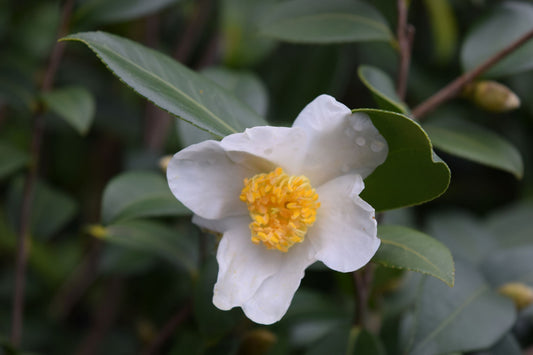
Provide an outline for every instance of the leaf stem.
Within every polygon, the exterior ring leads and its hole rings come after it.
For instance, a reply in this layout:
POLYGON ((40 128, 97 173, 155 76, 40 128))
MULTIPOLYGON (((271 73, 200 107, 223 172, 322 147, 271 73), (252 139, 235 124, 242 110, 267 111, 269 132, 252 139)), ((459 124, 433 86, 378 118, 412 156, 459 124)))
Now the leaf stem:
MULTIPOLYGON (((11 342, 13 346, 19 347, 22 333, 24 307, 25 279, 28 249, 28 240, 31 211, 33 203, 34 190, 36 182, 42 142, 45 124, 44 120, 43 107, 39 105, 34 115, 34 124, 32 132, 32 136, 30 152, 32 159, 24 185, 17 243, 17 248, 15 266, 15 282, 13 294, 12 324, 11 331, 11 342)), ((41 85, 41 90, 45 92, 51 90, 56 73, 64 50, 65 43, 56 43, 49 58, 49 62, 44 75, 41 85)), ((59 29, 57 39, 61 38, 66 34, 72 11, 74 4, 74 0, 67 0, 63 8, 61 18, 61 24, 59 29)))
POLYGON ((528 32, 488 59, 477 67, 467 72, 460 76, 413 109, 412 114, 415 117, 419 119, 445 102, 458 95, 463 87, 471 82, 501 60, 524 44, 533 37, 533 29, 528 32))
POLYGON ((407 23, 408 11, 407 0, 397 0, 397 7, 398 18, 397 31, 397 37, 399 49, 399 63, 397 79, 397 85, 396 89, 398 97, 403 101, 405 97, 411 56, 411 51, 414 33, 414 27, 407 23))

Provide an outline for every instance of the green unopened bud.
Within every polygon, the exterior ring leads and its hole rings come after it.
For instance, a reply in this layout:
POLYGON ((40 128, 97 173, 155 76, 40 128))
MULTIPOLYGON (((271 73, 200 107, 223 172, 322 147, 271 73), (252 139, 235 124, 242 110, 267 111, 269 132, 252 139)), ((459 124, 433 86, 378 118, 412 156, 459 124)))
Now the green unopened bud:
POLYGON ((162 170, 162 171, 166 173, 167 168, 169 163, 172 158, 172 155, 168 155, 161 158, 160 158, 159 162, 159 166, 162 170))
POLYGON ((261 328, 252 330, 246 333, 239 348, 238 355, 262 355, 267 353, 273 345, 277 342, 277 338, 275 334, 265 329, 261 328))
POLYGON ((487 111, 496 113, 509 111, 520 107, 520 99, 514 92, 504 85, 494 81, 477 81, 466 86, 463 91, 463 96, 469 99, 479 107, 487 111))
POLYGON ((525 308, 533 303, 533 289, 525 284, 517 282, 513 282, 502 285, 498 290, 501 294, 508 297, 512 299, 516 307, 520 310, 525 308))

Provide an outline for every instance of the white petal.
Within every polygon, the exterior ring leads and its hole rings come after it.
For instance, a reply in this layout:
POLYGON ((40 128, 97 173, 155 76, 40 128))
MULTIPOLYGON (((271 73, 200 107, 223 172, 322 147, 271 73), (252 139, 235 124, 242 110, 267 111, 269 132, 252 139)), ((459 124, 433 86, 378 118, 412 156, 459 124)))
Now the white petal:
POLYGON ((271 324, 280 320, 286 312, 299 285, 301 280, 304 276, 305 269, 316 260, 313 255, 314 253, 310 244, 305 242, 292 246, 287 253, 283 253, 280 268, 277 272, 265 280, 255 294, 242 307, 244 312, 248 318, 257 323, 264 324, 271 324))
POLYGON ((359 197, 359 193, 363 190, 364 186, 361 176, 357 175, 343 175, 319 187, 317 191, 321 205, 317 212, 316 222, 308 232, 307 237, 316 251, 316 258, 332 269, 342 272, 348 272, 357 270, 369 262, 377 250, 380 244, 380 240, 377 236, 377 225, 374 215, 374 209, 367 203, 359 197))
POLYGON ((210 231, 220 233, 224 233, 230 229, 237 225, 248 225, 251 221, 249 215, 244 216, 240 216, 228 217, 220 219, 206 219, 201 217, 197 215, 193 215, 192 222, 201 228, 204 228, 210 231))
POLYGON ((229 216, 242 215, 248 215, 247 205, 238 198, 243 187, 243 178, 255 175, 258 171, 236 164, 228 158, 219 142, 213 141, 205 141, 198 144, 192 145, 175 154, 169 163, 167 170, 167 179, 171 190, 177 199, 199 216, 209 219, 217 219, 229 216))
POLYGON ((222 146, 229 156, 235 163, 265 172, 272 171, 276 167, 280 166, 290 175, 299 173, 300 168, 303 162, 303 157, 306 152, 307 138, 304 130, 300 128, 261 126, 247 129, 242 133, 229 135, 220 142, 222 146))
POLYGON ((217 259, 219 267, 218 276, 214 289, 213 302, 219 309, 226 310, 245 304, 255 293, 264 281, 279 270, 282 253, 276 250, 269 250, 261 244, 254 244, 251 240, 251 233, 247 224, 241 224, 233 227, 224 234, 217 251, 217 259))
POLYGON ((294 122, 293 127, 300 127, 306 130, 310 143, 303 166, 303 172, 310 180, 313 185, 317 186, 337 176, 345 174, 358 174, 365 178, 378 166, 385 161, 388 151, 387 143, 374 126, 366 114, 358 113, 352 114, 350 109, 330 96, 326 95, 321 95, 305 107, 294 122))

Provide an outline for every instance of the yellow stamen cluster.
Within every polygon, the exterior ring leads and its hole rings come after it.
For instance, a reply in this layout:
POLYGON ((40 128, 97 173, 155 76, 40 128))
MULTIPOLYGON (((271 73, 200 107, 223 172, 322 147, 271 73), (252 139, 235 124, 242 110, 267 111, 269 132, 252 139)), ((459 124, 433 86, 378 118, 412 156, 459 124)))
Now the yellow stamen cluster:
POLYGON ((258 174, 249 179, 244 179, 244 187, 239 198, 247 204, 250 215, 253 221, 249 226, 252 234, 251 241, 257 245, 261 242, 269 249, 277 249, 285 253, 293 244, 302 242, 309 227, 315 222, 317 209, 320 205, 316 191, 312 187, 307 177, 303 176, 289 176, 285 172, 279 167, 269 173, 258 174))

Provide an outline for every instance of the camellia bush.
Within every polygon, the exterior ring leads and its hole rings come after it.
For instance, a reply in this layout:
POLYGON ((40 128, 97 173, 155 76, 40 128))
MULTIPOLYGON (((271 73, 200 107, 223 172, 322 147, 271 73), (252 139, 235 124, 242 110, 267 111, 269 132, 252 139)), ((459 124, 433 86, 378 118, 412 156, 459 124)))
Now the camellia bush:
POLYGON ((0 354, 129 354, 296 355, 473 354, 510 355, 533 354, 533 39, 533 3, 525 0, 41 0, 12 1, 0 1, 0 298, 0 354))

